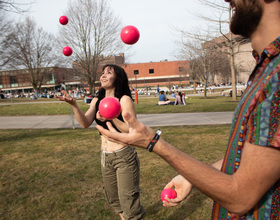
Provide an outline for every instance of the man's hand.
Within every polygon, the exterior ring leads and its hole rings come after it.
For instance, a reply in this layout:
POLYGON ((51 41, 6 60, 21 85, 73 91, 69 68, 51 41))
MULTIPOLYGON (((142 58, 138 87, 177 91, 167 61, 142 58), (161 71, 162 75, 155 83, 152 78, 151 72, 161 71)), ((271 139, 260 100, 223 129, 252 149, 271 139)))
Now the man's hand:
POLYGON ((134 146, 144 148, 146 148, 155 135, 155 131, 137 120, 136 118, 127 112, 124 112, 123 115, 124 119, 128 125, 129 127, 129 132, 127 133, 120 133, 115 130, 110 122, 107 122, 107 127, 108 125, 109 130, 107 130, 102 127, 98 125, 96 127, 100 132, 103 136, 104 136, 109 140, 123 145, 134 146))
POLYGON ((191 183, 182 176, 180 175, 179 175, 175 177, 164 187, 166 188, 170 188, 175 187, 175 190, 177 194, 177 197, 174 199, 169 199, 168 197, 164 198, 169 202, 163 201, 163 206, 167 207, 171 207, 176 206, 183 200, 187 197, 190 192, 192 188, 192 187, 191 183))

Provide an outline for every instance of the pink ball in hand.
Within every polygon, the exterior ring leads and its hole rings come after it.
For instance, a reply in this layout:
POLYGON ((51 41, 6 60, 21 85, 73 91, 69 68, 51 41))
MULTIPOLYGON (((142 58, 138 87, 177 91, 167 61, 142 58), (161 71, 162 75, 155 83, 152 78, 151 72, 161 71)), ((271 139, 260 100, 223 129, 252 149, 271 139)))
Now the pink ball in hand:
POLYGON ((121 106, 119 102, 116 98, 112 97, 106 97, 100 101, 99 108, 100 115, 108 120, 111 120, 117 117, 118 117, 121 112, 121 106))
POLYGON ((161 193, 161 200, 164 201, 168 201, 166 200, 165 199, 166 195, 169 199, 173 199, 177 197, 177 195, 176 191, 170 188, 168 188, 164 189, 161 193))

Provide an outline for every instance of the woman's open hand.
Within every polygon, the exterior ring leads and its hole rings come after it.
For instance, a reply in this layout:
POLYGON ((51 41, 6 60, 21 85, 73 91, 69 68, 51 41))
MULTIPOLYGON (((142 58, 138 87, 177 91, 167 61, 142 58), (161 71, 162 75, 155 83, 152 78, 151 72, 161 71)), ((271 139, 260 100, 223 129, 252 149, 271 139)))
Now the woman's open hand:
POLYGON ((70 105, 74 105, 76 104, 76 100, 69 95, 71 94, 69 94, 64 90, 63 90, 60 92, 64 95, 62 96, 56 96, 56 98, 60 101, 64 101, 70 104, 70 105))

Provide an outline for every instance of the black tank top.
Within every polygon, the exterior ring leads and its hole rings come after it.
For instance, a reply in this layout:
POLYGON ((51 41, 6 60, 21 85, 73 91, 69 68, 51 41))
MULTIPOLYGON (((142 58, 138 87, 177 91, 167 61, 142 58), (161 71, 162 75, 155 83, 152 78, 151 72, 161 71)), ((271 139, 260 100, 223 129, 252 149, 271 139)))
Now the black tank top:
MULTIPOLYGON (((97 124, 103 127, 103 128, 108 130, 108 126, 106 124, 107 121, 111 121, 109 120, 107 120, 103 122, 97 119, 95 115, 95 120, 97 124)), ((101 100, 102 99, 98 99, 96 103, 95 110, 96 108, 96 112, 98 112, 99 108, 99 104, 101 100)), ((121 113, 120 114, 117 118, 121 121, 124 122, 124 120, 121 113)), ((112 126, 119 132, 122 132, 115 126, 112 122, 112 126)))

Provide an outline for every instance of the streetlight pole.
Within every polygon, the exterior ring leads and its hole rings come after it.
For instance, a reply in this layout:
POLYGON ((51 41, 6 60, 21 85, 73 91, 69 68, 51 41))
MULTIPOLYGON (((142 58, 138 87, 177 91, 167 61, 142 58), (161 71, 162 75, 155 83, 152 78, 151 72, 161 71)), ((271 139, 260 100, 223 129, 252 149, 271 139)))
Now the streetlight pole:
POLYGON ((135 74, 135 78, 136 88, 137 91, 137 74, 135 74))
POLYGON ((135 72, 135 81, 136 85, 135 96, 136 104, 138 104, 138 96, 137 83, 137 75, 135 72))

